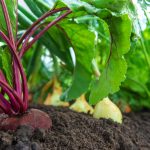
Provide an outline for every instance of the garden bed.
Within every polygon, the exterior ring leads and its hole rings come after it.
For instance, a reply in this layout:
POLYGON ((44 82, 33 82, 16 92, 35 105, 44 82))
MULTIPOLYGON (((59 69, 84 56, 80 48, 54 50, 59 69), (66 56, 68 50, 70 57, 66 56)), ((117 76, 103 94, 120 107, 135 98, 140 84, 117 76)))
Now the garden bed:
POLYGON ((132 113, 124 115, 124 120, 122 125, 115 123, 110 120, 102 119, 95 119, 88 115, 74 112, 66 108, 60 108, 44 106, 31 106, 40 109, 46 112, 51 116, 53 124, 52 129, 47 132, 40 129, 36 129, 33 133, 31 128, 26 126, 22 126, 15 132, 9 131, 5 132, 0 130, 0 150, 57 150, 55 149, 62 150, 97 150, 101 149, 106 150, 150 150, 150 112, 146 111, 138 113, 132 113))

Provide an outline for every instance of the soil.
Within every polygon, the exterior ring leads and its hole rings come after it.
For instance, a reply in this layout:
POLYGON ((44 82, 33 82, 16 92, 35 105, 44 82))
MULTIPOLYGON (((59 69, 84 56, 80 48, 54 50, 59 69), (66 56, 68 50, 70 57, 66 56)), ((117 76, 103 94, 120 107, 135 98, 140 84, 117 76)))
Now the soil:
POLYGON ((0 150, 150 150, 150 111, 135 113, 125 114, 122 126, 110 120, 102 119, 95 119, 88 115, 80 113, 73 112, 67 108, 61 108, 49 106, 36 106, 32 106, 32 108, 37 108, 46 112, 51 116, 53 125, 51 130, 45 131, 42 129, 38 129, 38 128, 33 131, 30 126, 21 126, 15 131, 0 131, 0 150))

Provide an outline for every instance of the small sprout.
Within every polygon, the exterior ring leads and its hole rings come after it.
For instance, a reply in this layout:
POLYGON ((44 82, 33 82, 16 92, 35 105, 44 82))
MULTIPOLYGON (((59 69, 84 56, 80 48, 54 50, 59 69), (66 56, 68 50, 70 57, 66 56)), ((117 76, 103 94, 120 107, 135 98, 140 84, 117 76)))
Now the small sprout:
POLYGON ((93 117, 98 119, 101 118, 111 119, 116 122, 121 123, 122 123, 122 114, 119 108, 108 98, 104 98, 103 100, 96 104, 93 115, 93 117))
POLYGON ((70 106, 70 109, 76 111, 77 112, 81 112, 86 113, 93 114, 93 110, 92 106, 89 105, 86 100, 84 95, 82 95, 82 96, 78 98, 75 102, 75 103, 70 106))

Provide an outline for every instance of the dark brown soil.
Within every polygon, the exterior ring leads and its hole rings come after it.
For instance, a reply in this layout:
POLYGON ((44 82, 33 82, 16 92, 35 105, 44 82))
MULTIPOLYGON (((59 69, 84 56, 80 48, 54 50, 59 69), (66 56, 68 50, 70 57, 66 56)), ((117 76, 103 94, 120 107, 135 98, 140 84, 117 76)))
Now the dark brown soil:
POLYGON ((52 129, 47 132, 41 129, 37 129, 33 132, 32 128, 28 126, 20 126, 16 132, 9 131, 9 132, 0 131, 0 150, 150 150, 150 112, 132 113, 124 116, 124 120, 122 125, 115 123, 110 120, 103 119, 97 120, 99 119, 93 119, 91 116, 74 112, 66 108, 61 108, 41 106, 34 106, 34 108, 38 108, 46 112, 51 116, 53 124, 52 129))

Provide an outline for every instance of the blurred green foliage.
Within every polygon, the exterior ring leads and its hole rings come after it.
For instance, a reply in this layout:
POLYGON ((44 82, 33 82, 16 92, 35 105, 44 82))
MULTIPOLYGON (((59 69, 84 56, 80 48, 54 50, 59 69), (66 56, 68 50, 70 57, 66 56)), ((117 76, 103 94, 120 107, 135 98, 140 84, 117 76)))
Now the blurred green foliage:
MULTIPOLYGON (((64 93, 61 98, 68 101, 78 97, 84 93, 88 93, 87 98, 91 104, 95 104, 100 100, 109 94, 116 103, 123 103, 123 105, 130 105, 134 111, 143 108, 150 108, 150 30, 150 26, 148 16, 146 13, 147 7, 146 3, 139 3, 147 19, 147 26, 143 31, 138 20, 137 11, 132 2, 127 0, 92 1, 86 0, 54 0, 50 2, 47 0, 24 0, 29 10, 28 10, 19 4, 18 9, 19 30, 18 39, 30 25, 44 13, 53 8, 66 7, 66 6, 72 9, 73 13, 66 18, 66 20, 59 23, 42 36, 34 46, 25 55, 23 59, 23 63, 27 76, 30 93, 34 101, 37 102, 41 96, 43 89, 47 83, 55 78, 57 78, 63 88, 64 93), (135 23, 140 31, 139 36, 134 27, 135 23), (97 71, 102 75, 98 76, 93 71, 97 71), (96 65, 93 70, 92 62, 94 61, 96 65)), ((57 18, 60 14, 60 12, 45 19, 44 23, 45 25, 49 22, 57 18)), ((53 91, 53 87, 50 85, 43 96, 42 101, 46 98, 48 93, 53 91)), ((12 70, 4 67, 8 80, 11 73, 7 72, 12 70)), ((9 56, 5 57, 3 53, 0 53, 1 58, 5 61, 9 56)), ((0 24, 5 32, 5 27, 3 20, 0 24)), ((39 33, 43 28, 41 27, 35 34, 39 33)), ((0 62, 0 67, 4 65, 0 62)), ((7 68, 9 67, 6 63, 7 68)))

